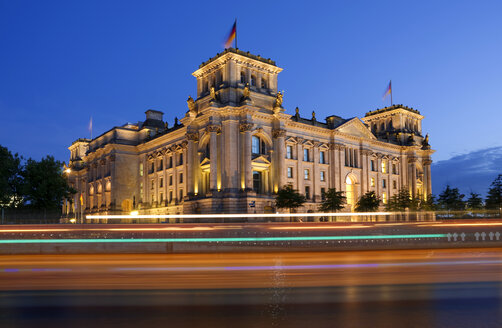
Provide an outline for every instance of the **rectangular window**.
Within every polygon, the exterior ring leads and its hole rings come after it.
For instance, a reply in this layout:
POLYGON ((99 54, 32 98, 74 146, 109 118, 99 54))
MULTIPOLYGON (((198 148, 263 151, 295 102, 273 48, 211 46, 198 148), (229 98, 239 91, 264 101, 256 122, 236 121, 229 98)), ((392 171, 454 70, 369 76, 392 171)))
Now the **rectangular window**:
POLYGON ((169 194, 169 203, 172 203, 173 197, 173 191, 170 191, 169 194))
POLYGON ((384 193, 382 193, 382 200, 383 204, 387 204, 387 195, 384 191, 384 193))
POLYGON ((253 171, 253 176, 252 174, 253 180, 253 190, 257 193, 261 193, 261 172, 255 171, 253 171))
POLYGON ((159 188, 162 188, 163 186, 163 178, 160 178, 159 181, 159 188))
POLYGON ((180 189, 179 194, 179 200, 180 202, 183 201, 184 194, 183 193, 183 189, 180 189))
POLYGON ((151 190, 154 190, 154 181, 152 178, 151 183, 151 190))
POLYGON ((160 159, 158 169, 158 171, 163 170, 163 159, 160 159))
POLYGON ((288 167, 287 170, 287 177, 289 178, 293 178, 293 169, 292 167, 288 167))
POLYGON ((286 158, 288 159, 292 159, 293 157, 292 155, 293 151, 292 146, 289 145, 285 147, 287 148, 286 151, 287 149, 286 158))
POLYGON ((387 167, 386 162, 382 160, 381 165, 382 173, 387 173, 387 167))
POLYGON ((183 183, 183 173, 180 173, 179 176, 179 183, 183 183))
POLYGON ((326 199, 326 193, 325 188, 321 188, 321 199, 324 200, 326 199))
POLYGON ((345 166, 349 166, 349 151, 346 147, 345 150, 345 166))
POLYGON ((397 174, 397 165, 396 164, 392 164, 392 172, 393 174, 397 174))
POLYGON ((143 184, 143 182, 141 182, 140 185, 140 202, 142 202, 144 197, 143 184))
POLYGON ((393 180, 393 189, 397 189, 397 181, 395 180, 393 180))
POLYGON ((155 169, 154 164, 154 162, 151 162, 150 172, 148 173, 153 173, 155 169))
POLYGON ((320 151, 320 157, 319 162, 320 164, 324 164, 326 163, 325 160, 325 153, 324 151, 320 151))
POLYGON ((322 171, 320 173, 320 181, 325 181, 325 173, 326 172, 322 171))
POLYGON ((255 154, 260 154, 260 139, 256 136, 252 136, 252 154, 257 155, 255 154))
POLYGON ((180 153, 179 156, 179 165, 182 165, 183 163, 183 153, 180 153))
POLYGON ((310 177, 310 173, 309 169, 304 169, 304 178, 305 180, 309 180, 310 177))
POLYGON ((163 193, 160 193, 159 201, 162 202, 163 202, 164 198, 163 195, 164 197, 163 193))
POLYGON ((140 163, 139 166, 139 173, 141 177, 144 175, 144 168, 143 163, 140 163))
POLYGON ((370 182, 371 181, 370 183, 371 187, 375 187, 375 178, 371 178, 370 182))
POLYGON ((305 186, 305 195, 306 199, 310 199, 310 188, 309 186, 305 186))
POLYGON ((172 168, 173 166, 173 156, 170 156, 169 159, 169 167, 167 168, 172 168))
POLYGON ((376 169, 375 160, 372 160, 370 161, 371 171, 376 171, 376 169))
POLYGON ((386 188, 386 179, 383 179, 382 182, 382 187, 385 188, 386 188))
POLYGON ((309 160, 309 151, 308 149, 304 149, 304 153, 303 160, 304 161, 308 162, 309 160))
POLYGON ((171 174, 169 177, 169 186, 172 186, 173 182, 173 178, 171 174))

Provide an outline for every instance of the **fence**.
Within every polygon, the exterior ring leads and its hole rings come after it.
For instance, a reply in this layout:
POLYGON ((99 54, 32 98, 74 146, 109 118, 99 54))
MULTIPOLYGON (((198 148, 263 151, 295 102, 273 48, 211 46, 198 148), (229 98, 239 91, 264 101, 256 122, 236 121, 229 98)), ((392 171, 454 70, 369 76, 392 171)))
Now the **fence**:
POLYGON ((21 208, 2 208, 0 211, 0 224, 42 224, 59 223, 61 216, 61 209, 47 210, 43 209, 21 208))

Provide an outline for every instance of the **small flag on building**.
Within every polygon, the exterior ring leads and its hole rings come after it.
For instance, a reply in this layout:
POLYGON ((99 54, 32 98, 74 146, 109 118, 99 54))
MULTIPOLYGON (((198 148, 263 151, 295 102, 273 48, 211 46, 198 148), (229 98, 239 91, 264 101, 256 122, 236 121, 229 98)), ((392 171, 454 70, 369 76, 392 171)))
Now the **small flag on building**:
MULTIPOLYGON (((229 34, 225 43, 224 48, 226 49, 231 47, 231 44, 233 40, 236 40, 236 19, 231 30, 229 34)), ((235 48, 237 48, 237 42, 235 42, 235 48)))
POLYGON ((92 121, 92 116, 91 116, 88 128, 89 129, 91 140, 92 138, 92 130, 93 126, 92 121))
POLYGON ((392 85, 390 80, 389 83, 389 84, 383 95, 383 101, 389 94, 391 98, 391 106, 392 104, 392 85))

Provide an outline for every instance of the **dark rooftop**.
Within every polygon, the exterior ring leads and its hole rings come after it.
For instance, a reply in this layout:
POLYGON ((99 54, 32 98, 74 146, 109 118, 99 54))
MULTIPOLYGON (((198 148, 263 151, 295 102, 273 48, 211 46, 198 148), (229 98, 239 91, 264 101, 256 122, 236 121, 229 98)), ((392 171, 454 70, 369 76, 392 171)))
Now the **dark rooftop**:
POLYGON ((261 62, 276 66, 276 65, 275 61, 274 61, 269 58, 264 58, 259 55, 254 55, 249 52, 245 52, 241 50, 233 48, 227 48, 222 52, 211 58, 199 65, 199 69, 220 57, 229 52, 238 54, 255 60, 261 61, 261 62))
POLYGON ((389 111, 401 108, 420 115, 420 112, 410 107, 405 106, 401 104, 398 104, 394 105, 380 109, 375 109, 377 110, 367 112, 365 115, 365 117, 378 114, 389 111))

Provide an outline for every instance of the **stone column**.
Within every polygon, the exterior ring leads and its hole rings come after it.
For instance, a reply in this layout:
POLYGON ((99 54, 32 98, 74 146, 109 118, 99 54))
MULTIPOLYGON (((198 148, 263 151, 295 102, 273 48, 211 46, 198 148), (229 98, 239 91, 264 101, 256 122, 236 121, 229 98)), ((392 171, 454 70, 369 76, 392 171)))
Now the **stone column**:
MULTIPOLYGON (((197 158, 197 154, 198 132, 187 132, 186 137, 188 141, 187 151, 187 155, 185 160, 187 164, 186 174, 186 178, 187 194, 193 194, 199 191, 195 189, 196 181, 195 161, 197 158)), ((177 163, 173 163, 174 166, 177 163)))
POLYGON ((313 153, 313 167, 312 178, 313 176, 312 185, 312 197, 313 203, 321 199, 316 199, 316 196, 320 195, 320 188, 319 184, 320 180, 319 157, 319 148, 320 142, 314 142, 313 153))
POLYGON ((285 158, 285 139, 286 131, 283 129, 275 129, 272 133, 274 139, 274 143, 275 157, 276 161, 273 164, 273 172, 275 173, 273 186, 279 189, 283 187, 286 183, 284 166, 285 158))
POLYGON ((329 179, 329 188, 334 188, 338 189, 336 181, 337 176, 336 171, 336 163, 335 148, 335 144, 330 144, 329 147, 329 153, 328 151, 329 157, 329 172, 330 170, 329 179))
POLYGON ((339 184, 337 188, 338 191, 345 191, 345 185, 344 187, 345 182, 343 174, 343 169, 345 166, 345 145, 341 144, 338 144, 337 150, 338 154, 338 180, 339 184))
POLYGON ((297 184, 298 191, 299 193, 304 194, 304 182, 303 161, 303 139, 299 137, 297 137, 297 178, 298 186, 297 184))
POLYGON ((244 185, 244 190, 252 190, 253 186, 252 158, 251 147, 252 149, 252 143, 251 145, 252 139, 251 132, 254 126, 252 123, 245 122, 240 124, 239 128, 240 132, 244 135, 243 146, 243 157, 241 163, 244 185))
POLYGON ((217 134, 221 133, 221 127, 218 125, 208 125, 207 130, 210 134, 210 155, 209 153, 210 161, 210 181, 209 188, 211 192, 215 191, 217 190, 218 166, 218 159, 217 138, 217 134))
POLYGON ((425 159, 423 163, 424 165, 425 181, 424 181, 426 184, 426 188, 423 189, 425 189, 427 194, 426 196, 427 198, 432 194, 431 177, 431 168, 432 160, 428 159, 426 161, 425 159))
POLYGON ((417 184, 416 185, 417 180, 416 169, 416 161, 417 161, 416 157, 410 157, 408 161, 410 165, 409 166, 410 171, 411 169, 410 180, 411 178, 410 185, 412 190, 411 191, 412 197, 415 198, 416 198, 417 184))

